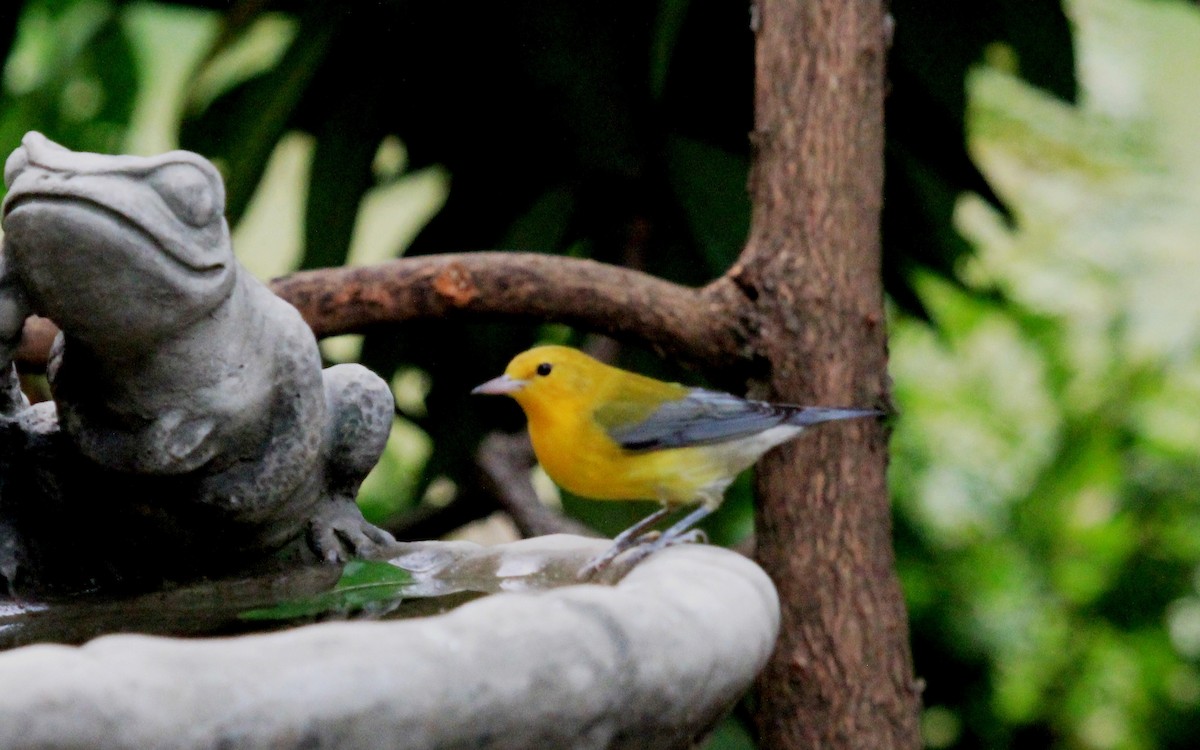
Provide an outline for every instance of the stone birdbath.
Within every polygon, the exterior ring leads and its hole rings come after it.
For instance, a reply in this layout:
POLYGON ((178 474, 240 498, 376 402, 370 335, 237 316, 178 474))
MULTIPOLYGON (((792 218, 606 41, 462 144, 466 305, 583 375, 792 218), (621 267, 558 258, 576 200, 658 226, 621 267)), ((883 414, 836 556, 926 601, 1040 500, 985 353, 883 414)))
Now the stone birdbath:
POLYGON ((576 573, 606 542, 561 534, 490 547, 451 542, 399 543, 364 520, 354 502, 359 484, 383 451, 394 407, 386 382, 358 364, 322 369, 314 337, 296 311, 248 274, 231 253, 221 177, 207 160, 186 151, 141 158, 72 152, 32 132, 6 162, 0 298, 0 594, 0 748, 689 748, 699 742, 748 687, 774 647, 779 615, 775 590, 758 566, 733 552, 697 544, 666 549, 630 570, 615 564, 599 581, 581 584, 576 573), (47 316, 61 328, 47 371, 53 400, 29 405, 10 364, 28 317, 47 316))

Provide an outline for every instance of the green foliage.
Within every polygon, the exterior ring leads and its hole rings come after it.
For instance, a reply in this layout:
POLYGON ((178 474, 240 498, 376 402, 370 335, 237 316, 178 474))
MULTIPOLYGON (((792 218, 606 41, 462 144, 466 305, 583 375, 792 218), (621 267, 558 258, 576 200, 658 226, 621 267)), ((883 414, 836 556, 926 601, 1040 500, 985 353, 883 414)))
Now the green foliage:
POLYGON ((1008 51, 1008 58, 1026 80, 1065 100, 1073 101, 1076 90, 1072 36, 1060 2, 1001 0, 983 3, 964 3, 953 0, 894 0, 890 6, 897 23, 888 74, 891 87, 886 117, 886 185, 882 224, 885 285, 896 303, 907 312, 925 316, 925 307, 911 280, 921 271, 958 281, 957 267, 971 255, 971 247, 953 227, 952 217, 958 197, 965 192, 977 193, 999 210, 1008 211, 963 146, 966 104, 965 79, 970 69, 980 63, 986 52, 1008 51))
MULTIPOLYGON (((241 81, 202 108, 202 103, 196 101, 198 94, 209 94, 202 88, 193 88, 179 136, 183 146, 221 161, 227 189, 227 215, 235 223, 243 213, 264 172, 268 159, 290 124, 292 114, 300 103, 339 27, 342 13, 325 19, 315 6, 298 20, 290 42, 274 67, 241 81)), ((210 52, 205 65, 196 75, 197 81, 213 75, 213 68, 223 60, 230 47, 252 28, 253 19, 235 15, 210 52)), ((345 176, 314 169, 313 181, 345 176)), ((361 191, 349 191, 354 200, 348 212, 352 218, 361 191)), ((345 260, 346 253, 344 249, 329 265, 337 265, 345 260)), ((368 145, 374 154, 377 143, 368 145)))
POLYGON ((20 15, 9 10, 0 22, 0 50, 10 50, 4 70, 4 87, 0 99, 0 141, 6 153, 19 144, 22 134, 36 128, 54 139, 73 144, 74 148, 110 152, 120 149, 132 114, 138 82, 129 39, 112 4, 99 0, 84 2, 29 0, 20 15))
POLYGON ((1019 219, 1017 227, 977 199, 959 204, 958 222, 977 249, 965 273, 972 282, 1001 289, 1005 301, 982 299, 931 277, 917 284, 938 331, 900 318, 891 337, 897 400, 904 411, 895 432, 892 486, 897 507, 897 552, 910 605, 917 670, 926 681, 926 739, 934 747, 1193 748, 1200 737, 1200 501, 1196 459, 1200 445, 1200 306, 1193 285, 1199 268, 1192 238, 1200 228, 1200 151, 1192 134, 1199 110, 1161 70, 1200 70, 1200 13, 1182 5, 1088 0, 1075 3, 1085 107, 1067 108, 1029 88, 1000 66, 979 70, 972 79, 971 135, 983 169, 1019 219))

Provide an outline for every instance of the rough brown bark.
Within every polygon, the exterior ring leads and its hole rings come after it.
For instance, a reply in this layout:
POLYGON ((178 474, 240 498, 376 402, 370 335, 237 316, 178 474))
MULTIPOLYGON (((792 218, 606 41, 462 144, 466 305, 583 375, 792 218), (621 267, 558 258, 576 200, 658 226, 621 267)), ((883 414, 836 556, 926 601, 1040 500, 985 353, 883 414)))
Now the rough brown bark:
MULTIPOLYGON (((887 404, 888 394, 879 229, 882 190, 885 11, 879 0, 761 0, 756 62, 756 160, 750 186, 753 214, 748 246, 729 277, 751 301, 756 324, 754 346, 771 364, 766 396, 798 403, 887 404)), ((894 571, 886 477, 886 436, 882 425, 860 422, 828 427, 765 457, 758 474, 757 556, 778 587, 783 607, 782 633, 774 656, 759 681, 758 724, 761 746, 781 750, 793 748, 919 748, 919 694, 913 679, 905 607, 894 571)))
POLYGON ((529 253, 477 252, 404 258, 369 268, 341 268, 299 272, 273 281, 271 288, 298 308, 319 336, 385 323, 394 323, 422 318, 495 317, 561 322, 613 336, 643 340, 661 353, 708 365, 730 365, 740 350, 736 327, 728 323, 721 303, 706 290, 692 289, 634 270, 591 261, 529 253))

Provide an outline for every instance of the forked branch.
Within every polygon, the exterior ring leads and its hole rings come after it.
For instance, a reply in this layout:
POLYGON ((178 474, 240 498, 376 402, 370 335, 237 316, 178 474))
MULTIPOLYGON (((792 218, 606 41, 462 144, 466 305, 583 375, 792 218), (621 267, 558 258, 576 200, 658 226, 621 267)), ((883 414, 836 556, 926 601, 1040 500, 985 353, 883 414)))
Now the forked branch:
POLYGON ((731 363, 740 353, 736 318, 711 287, 694 290, 645 273, 594 261, 530 253, 476 252, 408 257, 369 267, 320 269, 295 273, 272 281, 273 290, 298 308, 318 336, 362 330, 369 327, 421 319, 488 318, 566 323, 587 330, 644 342, 660 353, 711 366, 731 363))

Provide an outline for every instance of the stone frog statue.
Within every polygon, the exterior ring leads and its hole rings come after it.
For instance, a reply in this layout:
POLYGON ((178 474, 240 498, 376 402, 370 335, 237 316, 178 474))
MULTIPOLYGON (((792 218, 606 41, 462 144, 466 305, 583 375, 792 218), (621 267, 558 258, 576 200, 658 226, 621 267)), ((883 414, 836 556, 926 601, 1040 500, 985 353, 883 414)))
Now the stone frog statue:
POLYGON ((0 521, 21 533, 20 543, 0 541, 0 577, 10 577, 19 565, 52 570, 59 555, 90 557, 125 577, 140 565, 164 565, 169 573, 204 574, 292 549, 330 561, 368 553, 394 540, 364 520, 355 503, 358 486, 382 454, 395 409, 389 386, 371 371, 354 364, 322 369, 315 338, 297 311, 251 276, 234 258, 224 211, 224 184, 213 165, 195 153, 176 151, 148 158, 73 152, 32 131, 6 161, 0 277, 0 365, 8 375, 0 394, 0 419, 4 426, 0 521), (17 389, 11 361, 26 316, 47 316, 61 327, 47 370, 53 401, 29 407, 17 389))

